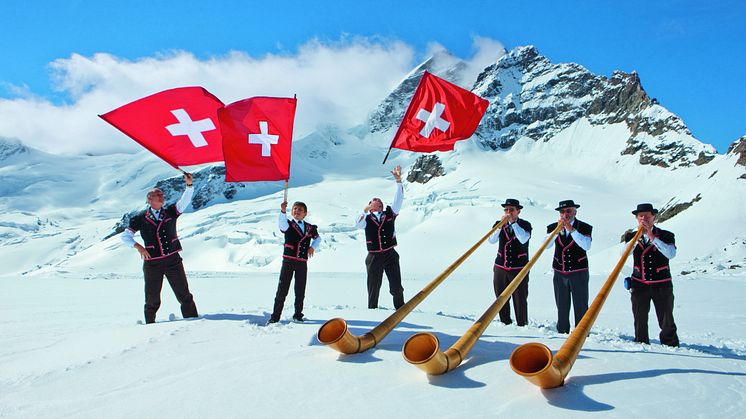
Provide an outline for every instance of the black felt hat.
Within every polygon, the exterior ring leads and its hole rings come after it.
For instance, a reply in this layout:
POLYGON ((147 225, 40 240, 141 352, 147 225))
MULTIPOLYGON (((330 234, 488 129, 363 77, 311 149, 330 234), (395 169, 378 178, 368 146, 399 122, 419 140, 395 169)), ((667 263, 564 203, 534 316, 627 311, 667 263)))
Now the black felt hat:
POLYGON ((558 207, 554 209, 558 211, 559 211, 565 208, 573 207, 578 208, 581 206, 577 204, 575 204, 573 200, 562 200, 564 201, 560 201, 558 207))
POLYGON ((504 203, 500 205, 504 208, 507 206, 513 206, 519 209, 520 209, 524 208, 522 207, 517 199, 508 198, 504 203))
POLYGON ((638 212, 650 212, 655 215, 660 211, 656 210, 651 203, 643 203, 637 205, 637 209, 632 211, 633 216, 638 214, 638 212))

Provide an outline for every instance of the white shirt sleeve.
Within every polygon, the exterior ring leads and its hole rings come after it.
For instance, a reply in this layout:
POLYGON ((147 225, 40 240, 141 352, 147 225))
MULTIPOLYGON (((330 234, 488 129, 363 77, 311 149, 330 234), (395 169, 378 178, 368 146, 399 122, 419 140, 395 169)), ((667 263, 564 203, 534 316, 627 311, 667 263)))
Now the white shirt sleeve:
POLYGON ((493 244, 498 242, 499 238, 499 236, 501 233, 501 229, 502 228, 498 229, 488 238, 489 243, 493 244))
POLYGON ((136 243, 134 239, 134 231, 128 228, 125 228, 125 229, 120 236, 121 241, 129 247, 134 247, 136 243))
POLYGON ((281 232, 285 232, 289 227, 289 224, 288 219, 285 213, 280 212, 278 219, 278 226, 281 232))
POLYGON ((590 250, 592 240, 590 236, 586 236, 580 233, 576 230, 573 230, 571 234, 573 239, 578 245, 580 247, 586 252, 590 250))
POLYGON ((672 244, 668 244, 656 237, 652 242, 656 247, 665 257, 669 259, 673 259, 676 255, 676 246, 672 244))
MULTIPOLYGON (((554 245, 554 243, 556 239, 556 234, 551 241, 550 241, 545 249, 551 249, 554 245)), ((549 234, 548 234, 544 237, 544 241, 546 241, 548 237, 549 238, 551 233, 549 234)))
POLYGON ((193 186, 187 186, 183 193, 181 197, 176 204, 176 209, 179 213, 183 213, 184 211, 191 202, 194 191, 193 186))
POLYGON ((367 214, 365 213, 360 213, 356 220, 356 224, 355 225, 356 229, 365 229, 365 228, 367 224, 366 218, 367 214))
POLYGON ((518 239, 521 244, 525 244, 530 239, 531 235, 530 233, 526 231, 516 222, 511 224, 511 228, 512 227, 517 239, 518 239))
POLYGON ((318 237, 314 239, 313 239, 310 246, 315 250, 317 250, 321 242, 321 236, 318 237))
POLYGON ((403 199, 403 185, 400 181, 396 183, 397 188, 391 207, 395 215, 399 213, 402 205, 403 199))

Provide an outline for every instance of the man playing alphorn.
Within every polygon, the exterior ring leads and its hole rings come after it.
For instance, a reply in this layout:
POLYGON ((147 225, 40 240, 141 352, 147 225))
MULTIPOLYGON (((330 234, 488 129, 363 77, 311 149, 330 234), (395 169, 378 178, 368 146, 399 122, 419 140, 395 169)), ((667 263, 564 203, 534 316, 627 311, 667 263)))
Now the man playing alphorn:
MULTIPOLYGON (((675 347, 679 347, 679 340, 673 316, 674 296, 669 260, 676 256, 675 234, 654 226, 658 210, 649 203, 642 203, 631 213, 636 216, 638 223, 644 230, 633 251, 633 270, 629 283, 635 331, 635 341, 649 344, 648 325, 648 317, 651 299, 654 305, 660 329, 659 337, 662 344, 675 347)), ((629 242, 634 236, 634 232, 628 231, 624 237, 624 242, 629 242)))
MULTIPOLYGON (((498 249, 493 270, 493 285, 496 297, 502 293, 519 272, 529 262, 528 250, 532 227, 529 222, 519 218, 522 207, 518 200, 508 198, 502 206, 505 212, 502 219, 506 220, 505 224, 488 239, 490 243, 498 243, 498 249)), ((527 306, 528 288, 528 273, 511 296, 513 303, 518 326, 525 326, 528 322, 527 306)), ((508 301, 499 312, 501 322, 507 325, 512 323, 508 301)))
POLYGON ((556 209, 560 215, 558 222, 547 226, 547 233, 551 233, 561 223, 564 227, 548 247, 555 246, 553 261, 554 275, 553 279, 555 299, 558 314, 557 329, 559 333, 569 333, 570 329, 569 315, 571 303, 574 310, 575 326, 579 323, 588 308, 589 293, 588 289, 589 278, 587 252, 591 246, 592 226, 576 218, 578 205, 572 200, 563 200, 556 209))

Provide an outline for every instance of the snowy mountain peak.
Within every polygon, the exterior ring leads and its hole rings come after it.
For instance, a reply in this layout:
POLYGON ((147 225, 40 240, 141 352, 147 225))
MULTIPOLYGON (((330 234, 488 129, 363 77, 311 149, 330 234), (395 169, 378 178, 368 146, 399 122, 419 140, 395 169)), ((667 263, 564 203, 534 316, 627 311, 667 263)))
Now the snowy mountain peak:
POLYGON ((497 64, 497 68, 508 68, 517 67, 521 68, 525 71, 531 71, 532 68, 546 64, 549 64, 549 60, 545 57, 541 55, 536 47, 532 45, 526 46, 519 46, 510 51, 498 59, 497 64))
POLYGON ((371 133, 387 131, 398 126, 406 110, 420 80, 425 71, 429 72, 445 79, 452 83, 460 85, 464 82, 463 73, 467 66, 463 61, 444 50, 439 50, 409 73, 399 84, 381 103, 370 115, 367 122, 371 133))
POLYGON ((581 65, 573 63, 553 64, 533 46, 515 48, 481 73, 472 91, 491 102, 477 132, 480 144, 487 149, 508 149, 522 137, 537 141, 549 141, 559 133, 583 118, 595 126, 626 124, 630 135, 625 139, 627 146, 617 153, 639 155, 639 163, 668 167, 697 165, 709 162, 715 155, 715 149, 696 140, 681 119, 648 97, 636 72, 627 73, 620 71, 613 72, 610 78, 593 74, 581 65))

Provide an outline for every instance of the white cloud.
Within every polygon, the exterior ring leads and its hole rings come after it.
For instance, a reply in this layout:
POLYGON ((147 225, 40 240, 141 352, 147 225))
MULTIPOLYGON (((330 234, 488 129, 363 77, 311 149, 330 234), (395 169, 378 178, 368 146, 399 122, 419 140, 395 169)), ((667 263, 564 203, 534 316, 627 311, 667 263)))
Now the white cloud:
MULTIPOLYGON (((473 85, 479 74, 488 66, 494 63, 505 54, 505 48, 502 43, 486 37, 474 36, 472 41, 473 55, 470 59, 466 60, 467 68, 464 73, 464 80, 470 80, 473 85)), ((466 87, 471 88, 472 84, 466 87)))
MULTIPOLYGON (((69 103, 57 104, 29 93, 13 99, 0 99, 0 137, 16 138, 33 147, 52 153, 102 153, 139 151, 141 147, 96 116, 124 104, 159 91, 180 86, 201 85, 227 103, 253 96, 299 96, 296 120, 296 139, 309 133, 322 124, 337 124, 343 127, 350 127, 363 122, 368 114, 414 66, 415 54, 413 48, 400 41, 377 41, 355 38, 332 43, 311 40, 292 53, 276 54, 254 57, 238 51, 206 59, 199 59, 189 52, 174 51, 129 61, 103 52, 87 57, 77 54, 51 62, 54 88, 69 98, 69 103)), ((486 65, 495 60, 499 43, 485 38, 474 38, 475 55, 468 61, 475 75, 486 65)))

